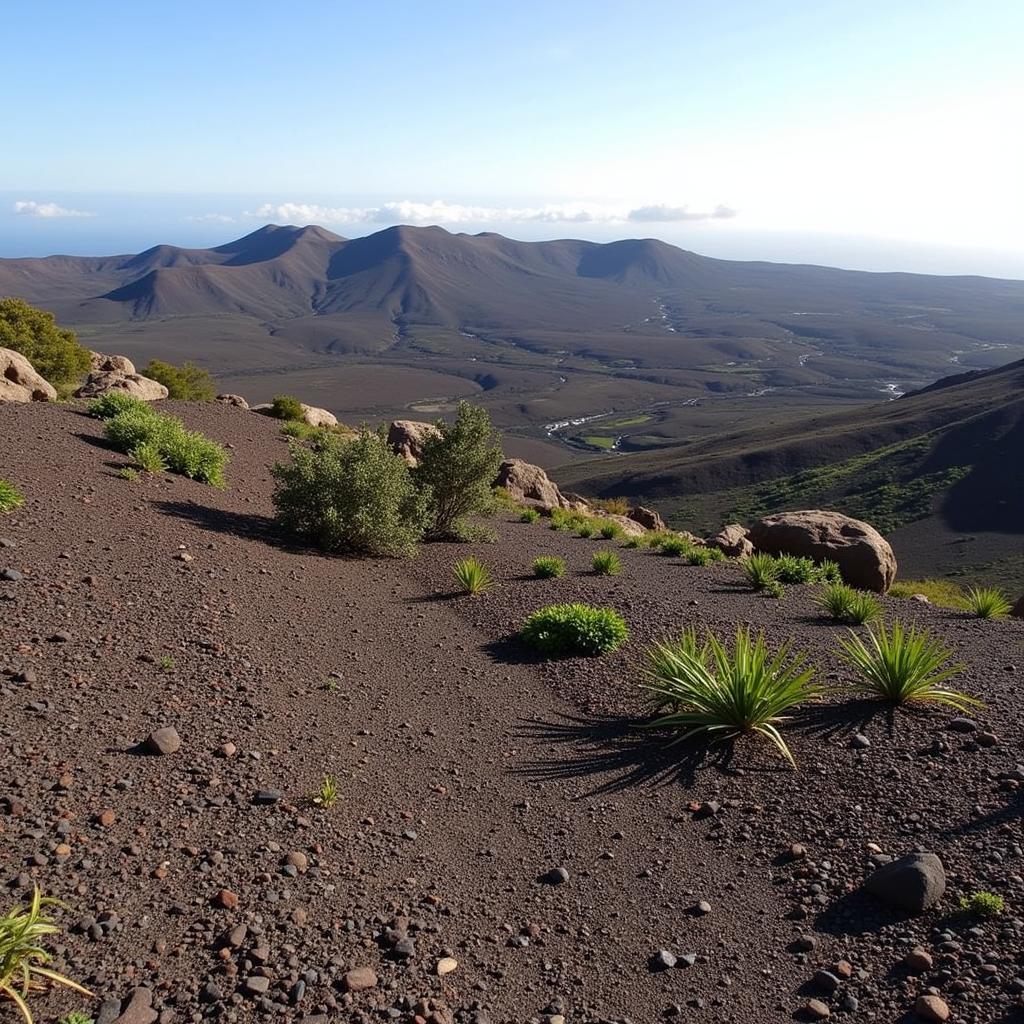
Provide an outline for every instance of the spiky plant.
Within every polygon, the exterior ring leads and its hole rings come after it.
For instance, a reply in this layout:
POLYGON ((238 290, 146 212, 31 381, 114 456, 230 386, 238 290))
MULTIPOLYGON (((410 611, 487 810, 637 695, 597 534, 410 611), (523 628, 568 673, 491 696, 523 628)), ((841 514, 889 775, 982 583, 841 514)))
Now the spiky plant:
POLYGON ((825 587, 817 603, 829 616, 839 622, 851 625, 861 625, 878 620, 881 615, 881 604, 872 594, 852 588, 843 583, 829 583, 825 587))
POLYGON ((851 632, 849 639, 840 640, 841 654, 845 661, 858 672, 859 679, 852 685, 861 692, 900 704, 912 702, 936 702, 964 711, 981 703, 965 694, 943 688, 941 684, 964 669, 963 664, 950 664, 951 653, 941 642, 926 631, 912 626, 907 630, 897 619, 888 631, 883 623, 869 630, 869 642, 865 643, 857 634, 851 632))
POLYGON ((339 790, 337 779, 332 775, 329 774, 324 776, 320 789, 312 796, 312 802, 325 809, 331 809, 337 802, 339 795, 339 790))
POLYGON ((684 556, 686 560, 690 565, 699 566, 706 566, 724 560, 725 556, 723 552, 716 548, 693 546, 684 556))
POLYGON ((985 587, 970 587, 964 600, 966 609, 979 618, 988 619, 996 619, 1004 617, 1012 610, 1012 606, 1003 591, 997 588, 985 587))
POLYGON ((33 1017, 28 1005, 28 1000, 32 992, 42 989, 48 982, 69 988, 91 998, 92 993, 76 982, 44 966, 52 959, 40 943, 44 937, 57 933, 61 930, 45 912, 45 907, 65 905, 58 900, 42 896, 37 886, 28 907, 15 905, 6 915, 0 916, 0 995, 13 1002, 27 1024, 33 1024, 33 1017))
MULTIPOLYGON (((707 662, 708 647, 706 643, 700 643, 696 629, 692 627, 685 627, 676 640, 665 640, 655 644, 644 652, 647 674, 656 679, 670 679, 676 674, 681 661, 699 660, 702 664, 707 662)), ((648 688, 656 709, 661 709, 676 702, 648 688)))
POLYGON ((616 552, 609 550, 602 550, 595 553, 591 563, 593 572, 597 575, 607 575, 605 576, 617 575, 621 572, 622 566, 621 560, 619 556, 616 552))
POLYGON ((534 560, 532 566, 535 577, 542 579, 558 578, 564 575, 565 571, 565 563, 563 559, 553 556, 540 556, 534 560))
POLYGON ((811 558, 785 554, 777 557, 775 569, 777 579, 784 584, 804 584, 812 582, 819 578, 819 568, 811 558))
POLYGON ((456 581, 464 593, 473 596, 481 594, 493 587, 494 581, 489 569, 481 562, 472 556, 458 561, 453 565, 453 574, 456 581))
POLYGON ((757 552, 747 557, 744 562, 744 572, 749 583, 756 590, 765 590, 771 582, 778 582, 778 573, 777 560, 768 553, 757 552))
POLYGON ((0 514, 9 514, 24 504, 24 499, 22 495, 15 486, 5 479, 0 478, 0 514))
POLYGON ((672 709, 649 723, 651 727, 672 729, 682 732, 673 742, 681 742, 702 732, 720 740, 754 732, 765 735, 792 765, 796 763, 778 728, 791 708, 821 695, 823 691, 813 682, 814 670, 804 667, 804 655, 791 655, 789 644, 783 645, 774 656, 769 654, 762 632, 754 637, 748 628, 739 627, 731 653, 711 630, 704 645, 698 646, 695 638, 685 638, 673 647, 661 646, 649 657, 647 674, 650 680, 645 686, 656 702, 672 709))
POLYGON ((817 566, 817 581, 826 584, 842 583, 843 579, 840 567, 836 561, 825 559, 817 566))

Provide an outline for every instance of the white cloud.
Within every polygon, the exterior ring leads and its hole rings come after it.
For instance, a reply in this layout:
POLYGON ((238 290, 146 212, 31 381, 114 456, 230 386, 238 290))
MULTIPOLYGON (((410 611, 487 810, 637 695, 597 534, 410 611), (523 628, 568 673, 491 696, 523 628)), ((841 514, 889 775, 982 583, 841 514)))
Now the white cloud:
POLYGON ((45 219, 88 218, 96 216, 94 213, 61 207, 57 204, 52 202, 39 202, 28 200, 14 202, 12 210, 15 215, 26 216, 45 219))
POLYGON ((633 221, 687 221, 732 218, 736 211, 724 206, 715 207, 711 212, 694 211, 685 206, 653 205, 634 208, 584 203, 555 204, 533 207, 494 207, 454 204, 438 200, 427 203, 404 200, 373 207, 337 207, 291 202, 276 204, 264 203, 254 211, 246 211, 242 217, 260 220, 278 220, 290 223, 347 224, 375 223, 384 224, 431 224, 592 223, 621 223, 633 221))
POLYGON ((207 213, 198 215, 190 215, 186 217, 186 221, 201 223, 234 223, 236 219, 234 216, 218 213, 207 213))

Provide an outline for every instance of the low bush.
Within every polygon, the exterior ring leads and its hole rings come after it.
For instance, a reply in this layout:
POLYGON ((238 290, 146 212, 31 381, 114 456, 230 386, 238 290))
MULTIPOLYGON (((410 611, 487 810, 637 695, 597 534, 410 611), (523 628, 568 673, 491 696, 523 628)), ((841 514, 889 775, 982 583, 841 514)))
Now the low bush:
POLYGON ((688 564, 696 566, 705 566, 725 560, 725 556, 723 552, 716 548, 693 546, 685 553, 684 557, 688 564))
POLYGON ((535 577, 545 579, 562 577, 565 572, 565 563, 563 559, 553 556, 540 556, 534 560, 532 566, 535 577))
POLYGON ((1012 609, 1011 603, 1003 592, 996 588, 972 587, 968 590, 965 600, 965 606, 967 610, 978 618, 989 619, 996 619, 1004 617, 1009 614, 1012 609))
POLYGON ((613 522, 604 522, 599 528, 600 535, 603 539, 612 540, 621 538, 625 532, 622 526, 613 522))
POLYGON ((661 538, 658 548, 662 554, 671 557, 685 556, 691 551, 694 545, 686 538, 681 535, 675 534, 669 534, 661 538))
POLYGON ((152 358, 142 371, 142 375, 157 381, 167 387, 169 399, 203 402, 212 402, 217 392, 213 379, 208 372, 191 362, 186 362, 179 366, 152 358))
POLYGON ((770 579, 765 584, 761 590, 764 595, 773 599, 781 599, 785 593, 785 588, 781 581, 777 579, 770 579))
POLYGON ((536 509, 531 507, 522 508, 519 517, 520 522, 527 523, 536 523, 541 517, 540 512, 536 509))
POLYGON ((843 579, 839 564, 832 560, 826 559, 818 564, 818 581, 825 584, 842 583, 843 579))
POLYGON ((654 550, 658 550, 667 538, 677 536, 665 530, 659 530, 657 531, 650 531, 647 535, 647 546, 654 550))
POLYGON ((1006 907, 1003 898, 997 894, 984 891, 977 891, 968 896, 961 897, 960 902, 961 909, 978 917, 989 918, 1001 915, 1006 907))
POLYGON ((775 570, 776 578, 784 584, 806 584, 816 581, 819 577, 818 567, 812 558, 783 554, 775 558, 775 570))
POLYGON ((521 640, 547 656, 573 655, 596 656, 616 650, 628 637, 628 628, 621 616, 613 609, 597 607, 579 603, 546 606, 527 617, 520 633, 521 640))
POLYGON ((124 392, 116 391, 111 391, 106 394, 92 401, 87 408, 88 415, 98 419, 108 420, 122 413, 132 411, 144 413, 153 411, 150 404, 124 392))
POLYGON ((630 549, 640 549, 651 546, 647 534, 628 537, 624 543, 623 547, 630 549))
POLYGON ((679 644, 658 646, 648 657, 648 690, 657 704, 671 709, 650 723, 652 727, 673 729, 681 732, 675 743, 704 732, 722 740, 755 731, 767 737, 792 765, 795 760, 777 728, 794 706, 819 697, 823 691, 813 682, 814 670, 804 667, 804 655, 791 655, 788 643, 770 657, 763 634, 753 637, 749 629, 738 628, 731 653, 710 630, 705 644, 699 647, 695 636, 684 634, 679 644))
POLYGON ((980 702, 961 693, 943 688, 941 684, 964 669, 964 665, 950 664, 951 652, 925 630, 912 627, 906 629, 896 620, 889 631, 884 624, 869 629, 869 644, 852 632, 849 639, 840 641, 842 658, 858 673, 859 678, 853 685, 858 691, 899 704, 911 702, 938 702, 962 711, 980 702))
POLYGON ((771 554, 761 553, 753 553, 743 561, 744 572, 748 581, 754 590, 766 590, 771 582, 779 582, 777 563, 771 554))
POLYGON ((90 351, 80 344, 74 331, 58 327, 52 314, 34 307, 17 298, 1 298, 0 303, 0 346, 17 352, 29 360, 35 370, 56 389, 61 396, 68 396, 91 367, 90 351))
POLYGON ((166 472, 168 468, 161 451, 159 444, 154 441, 144 441, 132 448, 130 454, 141 469, 148 473, 153 474, 166 472))
POLYGON ((843 583, 828 583, 818 600, 818 605, 834 620, 851 625, 862 625, 879 619, 881 615, 881 605, 877 598, 868 592, 857 590, 843 583))
POLYGON ((603 550, 595 553, 592 559, 592 570, 597 575, 617 575, 621 572, 622 566, 621 560, 619 556, 616 552, 609 550, 603 550))
POLYGON ((292 421, 303 421, 304 413, 303 403, 293 396, 283 394, 274 397, 271 403, 270 415, 281 420, 292 421))
POLYGON ((453 568, 453 574, 457 583, 463 592, 469 595, 474 596, 485 592, 493 587, 494 581, 489 569, 475 557, 467 557, 456 562, 453 568))
POLYGON ((24 504, 24 498, 18 489, 10 482, 0 477, 0 514, 9 514, 24 504))

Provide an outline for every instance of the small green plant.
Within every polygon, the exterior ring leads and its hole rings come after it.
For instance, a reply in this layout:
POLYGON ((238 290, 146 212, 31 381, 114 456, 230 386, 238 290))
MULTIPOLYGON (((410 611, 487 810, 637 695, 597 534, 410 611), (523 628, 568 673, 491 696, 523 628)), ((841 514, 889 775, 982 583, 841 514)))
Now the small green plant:
POLYGON ((175 662, 173 658, 167 655, 165 655, 160 657, 157 664, 160 669, 164 671, 171 671, 175 666, 175 662))
POLYGON ((743 562, 745 576, 752 588, 756 590, 766 590, 771 582, 779 583, 777 565, 776 561, 770 554, 757 552, 747 557, 743 562))
POLYGON ((660 539, 658 547, 661 553, 666 556, 671 557, 687 556, 694 546, 686 537, 678 534, 668 534, 660 539))
POLYGON ((816 581, 819 577, 819 570, 813 559, 784 554, 775 558, 775 568, 776 578, 784 584, 806 584, 816 581))
POLYGON ((818 582, 825 584, 843 583, 843 579, 839 564, 832 560, 824 559, 818 566, 818 582))
POLYGON ((647 535, 638 535, 628 537, 624 543, 623 547, 630 549, 641 549, 649 546, 650 542, 647 535))
POLYGON ((543 579, 557 578, 563 576, 565 572, 565 563, 563 559, 553 556, 540 556, 534 560, 532 566, 535 577, 543 579))
POLYGON ((607 550, 601 550, 594 554, 591 564, 593 572, 597 575, 604 575, 606 576, 617 575, 621 572, 622 566, 621 560, 619 556, 615 551, 607 550))
POLYGON ((285 436, 301 440, 305 440, 317 435, 318 428, 310 425, 302 420, 286 420, 280 429, 281 434, 285 436))
POLYGON ((134 447, 130 454, 141 469, 150 474, 156 474, 166 472, 167 466, 162 454, 159 444, 154 441, 144 441, 134 447))
POLYGON ((580 603, 547 606, 531 614, 526 620, 520 632, 520 639, 547 656, 577 655, 596 656, 616 650, 628 637, 628 627, 620 615, 612 609, 592 606, 580 603))
POLYGON ((117 475, 122 479, 133 483, 139 481, 139 472, 135 468, 128 466, 122 466, 117 475))
POLYGON ((493 578, 489 570, 484 564, 474 557, 469 557, 457 561, 453 567, 453 574, 457 583, 464 593, 473 596, 483 593, 492 588, 494 584, 493 578))
POLYGON ((619 524, 612 522, 605 522, 599 529, 600 534, 603 539, 610 540, 620 539, 624 534, 624 529, 619 524))
POLYGON ((145 376, 155 380, 168 388, 168 398, 178 400, 209 402, 213 401, 216 394, 216 389, 213 379, 208 372, 189 361, 179 366, 152 358, 141 373, 145 376))
POLYGON ((72 1011, 60 1019, 59 1024, 95 1024, 95 1019, 89 1014, 78 1011, 72 1011))
POLYGON ((323 780, 319 789, 311 798, 313 803, 325 809, 331 809, 337 802, 339 796, 339 792, 337 780, 333 775, 328 774, 324 776, 323 780))
POLYGON ((997 894, 984 891, 977 891, 968 896, 961 897, 960 902, 961 909, 976 916, 985 918, 996 917, 1003 913, 1005 906, 1003 898, 997 894))
POLYGON ((13 1002, 27 1024, 33 1024, 33 1018, 27 1002, 31 993, 42 989, 46 982, 64 986, 91 998, 92 993, 76 982, 44 966, 52 958, 40 944, 44 937, 59 933, 60 929, 45 912, 45 908, 65 906, 58 900, 42 896, 37 886, 28 907, 16 906, 0 918, 0 995, 13 1002))
POLYGON ((739 627, 731 654, 711 630, 704 645, 699 646, 695 635, 684 634, 681 641, 673 645, 658 645, 648 657, 646 688, 658 705, 671 708, 649 726, 683 731, 674 743, 704 732, 722 740, 755 731, 767 737, 792 765, 796 763, 778 728, 792 707, 822 695, 822 689, 813 683, 814 670, 804 667, 804 655, 791 655, 789 644, 770 657, 762 634, 753 637, 749 629, 739 627))
POLYGON ((273 397, 270 408, 270 415, 278 419, 290 421, 303 421, 305 413, 303 403, 293 396, 283 394, 273 397))
POLYGON ((87 411, 88 415, 104 420, 108 420, 124 412, 132 411, 141 412, 151 411, 149 404, 127 393, 118 391, 110 391, 89 404, 87 411))
POLYGON ((584 520, 576 525, 575 531, 577 536, 584 539, 593 537, 598 532, 595 524, 588 520, 584 520))
POLYGON ((773 599, 781 599, 785 593, 785 588, 781 581, 777 579, 770 579, 764 585, 761 592, 766 596, 773 599))
POLYGON ((965 598, 965 608, 978 618, 989 619, 996 619, 1005 617, 1012 609, 1012 605, 1003 592, 997 588, 977 587, 970 587, 965 598))
POLYGON ((595 504, 602 508, 606 513, 616 515, 627 515, 630 509, 629 500, 623 497, 614 497, 595 500, 595 504))
POLYGON ((24 504, 24 498, 17 488, 7 480, 0 478, 0 514, 9 514, 24 504))
POLYGON ((841 583, 827 583, 818 601, 819 607, 836 621, 851 625, 861 625, 875 621, 881 617, 881 604, 872 594, 852 588, 841 583))
POLYGON ((525 523, 535 523, 541 518, 540 513, 536 508, 529 507, 521 509, 519 521, 525 523))
POLYGON ((725 557, 724 553, 716 548, 694 546, 687 551, 684 557, 688 564, 696 566, 705 566, 722 561, 725 557))
POLYGON ((325 691, 331 693, 337 692, 339 688, 339 680, 334 677, 329 677, 323 681, 320 688, 325 691))
POLYGON ((840 641, 841 653, 845 661, 859 673, 859 680, 853 685, 858 691, 900 704, 911 702, 938 702, 962 711, 981 703, 961 693, 943 688, 941 684, 962 670, 965 666, 949 664, 951 652, 926 631, 912 627, 906 629, 896 620, 888 631, 883 623, 876 628, 869 628, 869 644, 851 631, 849 639, 840 641))

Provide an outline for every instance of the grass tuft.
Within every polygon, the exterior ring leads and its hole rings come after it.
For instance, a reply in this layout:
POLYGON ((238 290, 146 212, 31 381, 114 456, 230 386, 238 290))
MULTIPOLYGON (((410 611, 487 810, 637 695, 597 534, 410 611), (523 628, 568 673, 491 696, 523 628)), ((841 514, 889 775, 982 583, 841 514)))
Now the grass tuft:
POLYGON ((565 572, 565 563, 563 559, 553 556, 540 556, 534 560, 532 566, 535 577, 543 579, 557 578, 563 576, 565 572))
POLYGON ((609 550, 601 550, 594 554, 591 564, 593 572, 597 575, 611 576, 617 575, 621 572, 622 566, 621 560, 619 556, 616 552, 609 550))
POLYGON ((757 552, 744 559, 744 572, 748 581, 754 590, 766 590, 770 583, 778 582, 778 572, 776 560, 769 554, 757 552))
POLYGON ((795 585, 806 584, 816 581, 819 577, 819 572, 816 563, 810 558, 785 554, 775 557, 775 576, 781 583, 795 585))
POLYGON ((485 592, 494 586, 494 581, 489 569, 481 562, 472 556, 458 561, 453 565, 453 574, 457 583, 463 592, 474 597, 485 592))
POLYGON ((0 478, 0 514, 9 514, 24 504, 24 498, 17 488, 7 480, 0 478))
POLYGON ((541 518, 540 513, 536 508, 528 507, 521 510, 519 518, 520 522, 527 523, 535 523, 541 518))
POLYGON ((963 609, 964 593, 961 587, 952 581, 939 579, 925 579, 923 580, 897 580, 891 587, 888 593, 890 597, 907 598, 920 594, 927 598, 935 606, 963 609))
POLYGON ((997 588, 971 587, 968 591, 964 601, 966 609, 978 618, 987 619, 996 619, 1005 617, 1012 609, 1012 605, 1003 592, 997 588))
POLYGON ((881 616, 881 604, 873 594, 855 589, 841 582, 827 584, 817 603, 834 620, 850 625, 862 625, 878 620, 881 616))
POLYGON ((335 776, 329 774, 324 776, 323 780, 319 789, 311 798, 313 803, 325 809, 330 809, 336 804, 339 797, 339 790, 337 780, 335 776))

